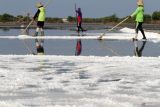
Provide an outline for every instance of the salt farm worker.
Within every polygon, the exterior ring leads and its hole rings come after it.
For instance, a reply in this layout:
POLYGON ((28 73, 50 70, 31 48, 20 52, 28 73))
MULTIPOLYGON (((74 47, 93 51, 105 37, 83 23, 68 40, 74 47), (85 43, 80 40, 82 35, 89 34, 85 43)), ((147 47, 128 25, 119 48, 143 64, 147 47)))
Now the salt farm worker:
POLYGON ((77 22, 78 34, 80 32, 80 28, 83 33, 83 29, 81 25, 82 25, 82 15, 81 8, 78 8, 78 10, 76 10, 76 14, 79 14, 75 16, 77 16, 77 22))
POLYGON ((146 38, 142 25, 144 21, 144 4, 142 0, 138 0, 137 3, 138 6, 135 12, 130 16, 129 15, 130 18, 136 16, 136 21, 135 19, 136 23, 136 34, 134 39, 133 37, 133 40, 137 40, 138 32, 138 30, 140 30, 143 36, 143 39, 147 39, 146 38))
POLYGON ((40 31, 41 32, 41 36, 44 36, 44 30, 43 29, 46 15, 46 12, 44 7, 41 3, 37 3, 36 6, 38 9, 33 18, 33 20, 36 20, 37 17, 37 26, 36 31, 34 35, 34 36, 38 36, 38 32, 40 31))

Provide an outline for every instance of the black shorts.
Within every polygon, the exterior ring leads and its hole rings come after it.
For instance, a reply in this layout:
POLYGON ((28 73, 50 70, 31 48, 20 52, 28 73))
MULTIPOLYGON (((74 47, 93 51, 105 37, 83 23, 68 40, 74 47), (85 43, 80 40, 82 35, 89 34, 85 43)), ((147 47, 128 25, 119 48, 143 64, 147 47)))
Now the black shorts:
POLYGON ((37 25, 39 28, 43 28, 44 26, 44 21, 39 21, 38 20, 37 25))

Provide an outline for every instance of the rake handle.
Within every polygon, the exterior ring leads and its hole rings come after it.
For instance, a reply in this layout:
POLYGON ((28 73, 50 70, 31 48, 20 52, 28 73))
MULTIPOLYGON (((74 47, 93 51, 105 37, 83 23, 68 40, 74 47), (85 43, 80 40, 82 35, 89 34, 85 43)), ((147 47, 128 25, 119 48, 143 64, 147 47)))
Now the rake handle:
POLYGON ((129 17, 126 18, 116 25, 106 32, 105 32, 101 35, 99 36, 101 37, 97 38, 101 40, 104 35, 108 32, 111 31, 120 25, 127 20, 128 20, 129 17))

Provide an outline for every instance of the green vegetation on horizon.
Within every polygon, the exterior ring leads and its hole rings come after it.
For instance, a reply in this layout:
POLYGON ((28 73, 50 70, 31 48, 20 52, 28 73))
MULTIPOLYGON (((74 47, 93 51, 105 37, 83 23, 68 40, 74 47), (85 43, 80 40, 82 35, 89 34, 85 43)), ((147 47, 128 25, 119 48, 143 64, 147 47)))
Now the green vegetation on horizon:
MULTIPOLYGON (((126 17, 122 18, 118 18, 116 14, 113 14, 113 15, 100 18, 83 18, 83 22, 86 23, 103 23, 118 22, 124 19, 126 17)), ((5 13, 6 14, 0 15, 0 22, 20 22, 18 23, 27 22, 31 20, 32 19, 28 16, 30 15, 24 16, 21 15, 15 16, 5 13)), ((143 15, 145 16, 145 23, 155 23, 160 22, 160 11, 156 11, 151 14, 153 15, 147 14, 143 15)), ((62 18, 57 18, 47 17, 46 20, 46 22, 51 23, 63 23, 62 18)), ((70 22, 75 22, 76 20, 76 18, 72 16, 68 16, 67 20, 70 22)), ((131 23, 135 21, 132 19, 130 19, 126 22, 131 23)))

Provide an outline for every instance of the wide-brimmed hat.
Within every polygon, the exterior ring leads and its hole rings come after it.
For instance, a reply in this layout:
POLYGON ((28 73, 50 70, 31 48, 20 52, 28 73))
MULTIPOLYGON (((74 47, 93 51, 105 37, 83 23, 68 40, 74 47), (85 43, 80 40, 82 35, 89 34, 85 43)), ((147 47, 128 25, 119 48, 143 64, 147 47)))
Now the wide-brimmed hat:
POLYGON ((138 0, 137 3, 137 5, 143 6, 144 5, 143 0, 138 0))
POLYGON ((37 9, 38 8, 42 6, 44 6, 39 2, 37 3, 36 4, 37 9))

